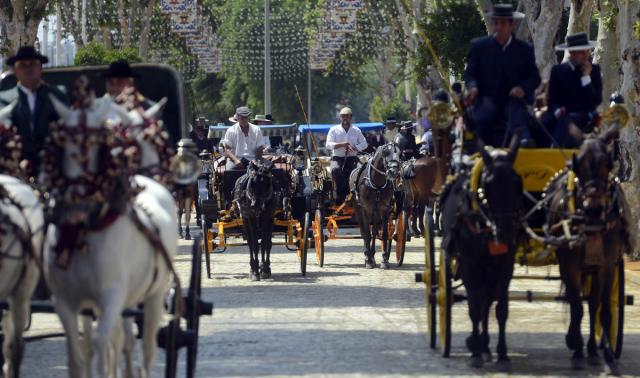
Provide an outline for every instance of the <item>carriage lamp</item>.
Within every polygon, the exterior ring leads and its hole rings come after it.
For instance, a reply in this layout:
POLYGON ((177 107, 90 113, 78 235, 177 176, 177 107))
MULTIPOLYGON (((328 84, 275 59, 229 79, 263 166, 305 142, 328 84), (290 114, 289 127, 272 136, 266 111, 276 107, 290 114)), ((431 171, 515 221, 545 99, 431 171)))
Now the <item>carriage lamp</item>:
POLYGON ((173 174, 175 182, 181 185, 187 185, 193 183, 198 177, 200 173, 200 161, 195 152, 196 150, 196 146, 191 139, 181 139, 178 143, 177 154, 171 165, 171 171, 173 174))

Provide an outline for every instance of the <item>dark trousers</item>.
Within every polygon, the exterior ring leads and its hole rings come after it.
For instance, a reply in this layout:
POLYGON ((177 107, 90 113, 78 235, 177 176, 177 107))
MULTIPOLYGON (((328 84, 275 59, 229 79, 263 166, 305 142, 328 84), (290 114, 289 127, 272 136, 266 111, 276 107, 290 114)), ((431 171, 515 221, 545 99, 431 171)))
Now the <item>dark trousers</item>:
POLYGON ((584 132, 591 132, 591 123, 592 117, 591 113, 583 112, 572 112, 556 118, 554 114, 547 112, 543 118, 543 123, 548 130, 551 130, 554 138, 553 145, 555 147, 572 148, 578 147, 578 143, 569 135, 569 125, 573 123, 581 130, 584 132))
POLYGON ((340 204, 344 202, 349 190, 349 177, 352 171, 356 168, 358 161, 358 157, 337 157, 333 156, 331 163, 331 173, 333 184, 335 204, 340 204))
POLYGON ((529 115, 525 101, 512 98, 505 99, 504 101, 498 101, 492 97, 480 97, 471 114, 471 118, 475 134, 482 139, 485 144, 497 147, 506 147, 509 142, 509 135, 519 128, 522 129, 522 139, 531 139, 531 134, 529 129, 528 120, 529 115), (505 125, 507 129, 504 129, 499 125, 505 125))

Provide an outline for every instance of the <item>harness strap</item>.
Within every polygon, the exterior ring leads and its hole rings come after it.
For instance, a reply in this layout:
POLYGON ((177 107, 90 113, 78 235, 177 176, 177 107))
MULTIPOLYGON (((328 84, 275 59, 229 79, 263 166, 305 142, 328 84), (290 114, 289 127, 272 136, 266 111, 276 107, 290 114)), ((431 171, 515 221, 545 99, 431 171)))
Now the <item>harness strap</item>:
MULTIPOLYGON (((181 282, 176 270, 171 256, 158 236, 160 231, 154 225, 153 230, 144 224, 140 218, 135 208, 132 208, 129 214, 132 220, 140 232, 145 236, 146 236, 152 246, 158 251, 165 262, 168 268, 174 276, 176 301, 174 320, 179 320, 183 313, 182 287, 181 282)), ((151 219, 149 212, 140 206, 140 210, 142 211, 151 219)))

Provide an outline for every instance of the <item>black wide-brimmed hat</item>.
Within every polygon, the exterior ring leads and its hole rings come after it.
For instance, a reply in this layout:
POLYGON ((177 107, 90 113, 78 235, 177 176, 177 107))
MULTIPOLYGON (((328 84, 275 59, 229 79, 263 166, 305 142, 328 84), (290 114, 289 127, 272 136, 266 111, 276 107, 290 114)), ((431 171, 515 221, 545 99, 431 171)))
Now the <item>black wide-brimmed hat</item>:
POLYGON ((109 66, 108 70, 103 74, 103 77, 108 78, 118 77, 123 78, 136 78, 140 76, 136 73, 134 73, 128 62, 125 60, 117 60, 119 61, 112 62, 109 66))
POLYGON ((403 122, 402 122, 400 130, 409 130, 413 129, 416 125, 411 121, 405 121, 403 122))
POLYGON ((488 13, 487 16, 494 18, 518 19, 524 19, 524 13, 514 11, 513 5, 509 4, 494 4, 493 11, 488 13))
POLYGON ((565 43, 560 45, 556 46, 555 50, 560 51, 564 50, 571 51, 575 51, 595 49, 596 45, 596 41, 589 41, 587 34, 583 32, 578 33, 566 36, 565 43))
POLYGON ((385 122, 385 125, 392 124, 397 124, 397 121, 395 117, 388 117, 385 122))
POLYGON ((42 55, 32 46, 22 46, 17 51, 16 55, 9 57, 6 61, 7 66, 13 66, 17 61, 22 60, 39 60, 42 64, 46 64, 49 60, 46 56, 42 55))

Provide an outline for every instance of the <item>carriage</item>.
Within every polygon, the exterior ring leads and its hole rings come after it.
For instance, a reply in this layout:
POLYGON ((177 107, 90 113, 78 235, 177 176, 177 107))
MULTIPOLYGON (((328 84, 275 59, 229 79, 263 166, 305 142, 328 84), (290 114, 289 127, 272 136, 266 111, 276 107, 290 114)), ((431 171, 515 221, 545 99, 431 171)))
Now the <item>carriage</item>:
MULTIPOLYGON (((169 314, 176 314, 176 307, 182 307, 181 317, 175 317, 164 327, 159 330, 157 337, 157 345, 164 349, 166 357, 165 377, 175 377, 177 372, 179 348, 187 347, 186 376, 195 377, 199 329, 199 317, 212 314, 212 303, 204 301, 201 296, 201 250, 199 242, 195 241, 191 249, 191 271, 188 288, 178 295, 174 289, 167 293, 165 307, 169 314), (185 329, 181 318, 185 319, 187 325, 185 329)), ((158 101, 165 97, 167 99, 162 118, 163 124, 170 137, 171 144, 178 147, 178 167, 185 176, 180 177, 188 182, 196 166, 197 158, 189 150, 190 140, 186 139, 186 128, 188 116, 182 80, 177 72, 169 66, 158 64, 136 64, 132 66, 139 77, 136 81, 137 88, 152 100, 158 101)), ((89 79, 97 95, 101 96, 105 91, 103 74, 108 70, 106 66, 49 68, 43 71, 43 80, 69 93, 76 79, 83 74, 89 79)), ((141 337, 143 320, 145 316, 145 310, 141 307, 124 309, 122 316, 132 320, 138 325, 139 333, 137 337, 141 337)), ((31 300, 31 313, 55 313, 51 300, 31 300)), ((15 77, 10 73, 3 73, 0 83, 0 90, 12 88, 16 83, 15 77)), ((0 307, 4 313, 9 307, 8 302, 1 302, 0 307)), ((91 310, 84 310, 83 315, 95 317, 91 310)), ((35 336, 32 340, 37 340, 46 336, 35 336)), ((60 334, 48 335, 54 337, 60 334)))
MULTIPOLYGON (((527 267, 550 267, 557 264, 556 245, 550 242, 548 230, 545 226, 546 214, 544 205, 547 200, 545 191, 551 181, 559 178, 564 173, 569 172, 566 186, 569 191, 573 190, 576 180, 570 173, 570 162, 577 150, 547 148, 541 149, 520 149, 513 165, 516 172, 522 179, 524 197, 527 202, 523 221, 525 236, 516 246, 515 263, 527 267)), ((426 287, 427 326, 429 335, 429 344, 432 349, 438 347, 442 357, 449 357, 451 351, 452 329, 452 305, 467 300, 467 293, 460 289, 459 261, 436 242, 434 235, 435 226, 432 210, 428 208, 424 219, 425 229, 424 236, 425 270, 415 276, 417 282, 423 282, 426 287)), ((617 261, 608 305, 611 315, 610 338, 609 343, 615 358, 619 358, 622 352, 623 336, 624 309, 626 305, 633 305, 634 297, 625 294, 624 267, 624 258, 617 261)), ((478 195, 482 198, 482 190, 478 193, 481 174, 485 163, 477 152, 466 159, 458 156, 459 161, 452 163, 468 173, 469 187, 474 196, 478 195)), ((523 292, 510 292, 507 298, 511 301, 567 301, 567 295, 538 293, 528 290, 523 292)), ((549 269, 546 275, 529 273, 518 275, 514 275, 512 279, 529 280, 560 281, 560 276, 551 274, 549 269)), ((596 337, 599 346, 603 337, 602 324, 598 314, 595 327, 596 337)), ((582 292, 583 300, 589 297, 592 286, 590 277, 583 284, 582 292)), ((609 119, 624 125, 619 119, 609 119)), ((449 176, 449 181, 453 181, 453 176, 449 176)))
MULTIPOLYGON (((310 181, 306 171, 304 160, 305 151, 298 147, 293 155, 289 152, 295 147, 298 134, 298 124, 288 124, 286 125, 261 125, 264 136, 270 139, 271 145, 264 153, 263 158, 272 161, 274 165, 273 173, 284 201, 276 209, 274 220, 274 234, 283 237, 272 244, 284 246, 289 250, 296 253, 299 262, 301 275, 306 275, 307 253, 310 243, 308 238, 311 220, 310 181)), ((211 253, 222 253, 229 247, 244 246, 243 220, 231 210, 234 184, 245 172, 244 170, 225 170, 226 158, 216 150, 212 153, 200 155, 203 160, 203 171, 198 182, 198 191, 202 213, 203 245, 207 267, 207 275, 211 279, 211 253)), ((209 127, 208 139, 221 140, 229 126, 213 126, 209 127)))
MULTIPOLYGON (((330 151, 327 151, 324 144, 326 136, 333 124, 312 124, 300 126, 302 137, 309 147, 309 151, 316 151, 310 154, 309 167, 309 175, 311 179, 312 199, 311 243, 316 253, 317 262, 320 267, 324 266, 324 243, 330 240, 360 238, 360 235, 350 235, 339 233, 339 230, 351 229, 358 226, 357 221, 354 216, 354 208, 347 202, 340 204, 333 197, 333 193, 330 167, 330 151)), ((399 267, 403 263, 407 233, 408 216, 400 204, 402 193, 396 189, 394 205, 389 221, 389 235, 396 235, 396 258, 399 267)), ((356 123, 353 125, 357 127, 365 134, 372 132, 379 132, 385 129, 383 123, 356 123)), ((364 162, 367 158, 360 154, 360 161, 364 162)))

